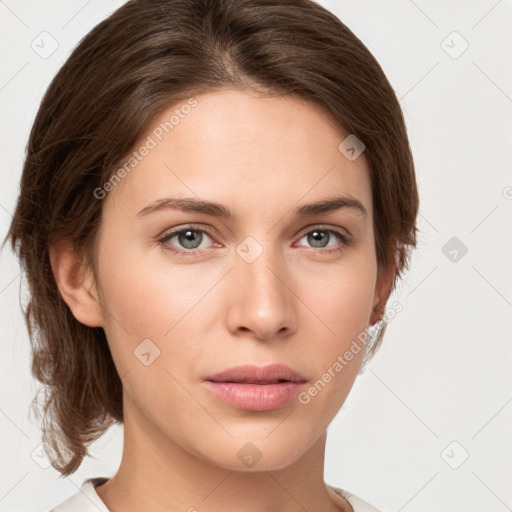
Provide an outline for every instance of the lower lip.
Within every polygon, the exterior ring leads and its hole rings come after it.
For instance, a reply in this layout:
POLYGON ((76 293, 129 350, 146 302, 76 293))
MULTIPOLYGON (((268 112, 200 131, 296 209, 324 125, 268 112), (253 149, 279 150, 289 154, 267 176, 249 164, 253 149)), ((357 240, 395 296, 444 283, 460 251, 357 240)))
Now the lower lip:
POLYGON ((272 384, 254 384, 222 382, 205 381, 206 386, 218 397, 225 402, 237 408, 249 411, 268 411, 277 409, 284 406, 293 398, 297 395, 301 387, 306 383, 300 382, 284 382, 272 384))

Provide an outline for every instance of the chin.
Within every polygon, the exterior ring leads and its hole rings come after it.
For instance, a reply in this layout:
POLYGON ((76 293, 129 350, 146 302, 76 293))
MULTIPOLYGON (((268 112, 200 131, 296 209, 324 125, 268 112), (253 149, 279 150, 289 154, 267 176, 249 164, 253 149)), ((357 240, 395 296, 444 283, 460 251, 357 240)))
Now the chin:
MULTIPOLYGON (((216 466, 232 471, 245 472, 278 471, 286 468, 301 458, 309 447, 306 442, 305 437, 298 435, 296 439, 288 435, 287 439, 274 433, 269 436, 269 430, 258 436, 248 435, 235 438, 222 442, 211 438, 211 445, 205 447, 196 445, 194 451, 196 455, 216 466)), ((314 440, 312 438, 309 444, 313 444, 314 440)))

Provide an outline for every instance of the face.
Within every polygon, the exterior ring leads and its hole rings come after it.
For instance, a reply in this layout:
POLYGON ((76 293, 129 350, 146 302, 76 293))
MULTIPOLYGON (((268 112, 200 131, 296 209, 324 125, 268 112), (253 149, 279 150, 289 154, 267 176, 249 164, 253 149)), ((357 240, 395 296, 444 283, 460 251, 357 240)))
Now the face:
POLYGON ((226 90, 197 96, 194 108, 182 108, 186 101, 163 112, 140 141, 150 150, 140 150, 136 165, 105 195, 98 244, 97 287, 103 311, 102 321, 117 368, 124 384, 125 415, 136 414, 163 439, 221 467, 250 471, 241 454, 263 454, 254 470, 282 469, 300 457, 322 435, 344 401, 357 374, 364 350, 355 351, 353 342, 367 327, 380 294, 374 241, 371 188, 365 154, 350 162, 337 148, 348 134, 341 133, 313 106, 292 97, 266 98, 239 91, 226 90), (263 367, 276 364, 288 366, 296 375, 264 373, 231 375, 214 384, 207 379, 232 367, 248 364, 263 367), (337 209, 300 208, 340 197, 337 209), (214 203, 222 207, 200 206, 199 201, 214 203), (177 108, 180 115, 167 124, 177 108), (189 200, 177 207, 176 200, 189 200))

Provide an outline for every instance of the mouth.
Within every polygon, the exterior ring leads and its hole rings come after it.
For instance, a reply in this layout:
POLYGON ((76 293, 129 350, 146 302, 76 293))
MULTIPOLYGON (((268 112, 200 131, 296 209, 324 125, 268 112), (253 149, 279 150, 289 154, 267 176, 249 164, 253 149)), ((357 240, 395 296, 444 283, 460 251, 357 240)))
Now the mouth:
POLYGON ((245 384, 265 385, 276 384, 283 382, 297 382, 299 381, 284 379, 264 380, 250 379, 252 378, 240 379, 218 379, 212 378, 214 379, 205 379, 212 382, 234 383, 245 384))
POLYGON ((284 365, 275 364, 262 367, 251 365, 238 366, 207 377, 204 381, 204 385, 219 399, 236 408, 256 412, 275 410, 283 407, 288 404, 291 400, 300 390, 307 381, 303 375, 284 365))
POLYGON ((233 367, 216 374, 206 377, 205 380, 215 382, 223 382, 242 383, 266 385, 269 384, 276 384, 282 382, 306 382, 307 379, 301 374, 285 365, 279 364, 274 364, 260 367, 256 365, 244 365, 233 367))

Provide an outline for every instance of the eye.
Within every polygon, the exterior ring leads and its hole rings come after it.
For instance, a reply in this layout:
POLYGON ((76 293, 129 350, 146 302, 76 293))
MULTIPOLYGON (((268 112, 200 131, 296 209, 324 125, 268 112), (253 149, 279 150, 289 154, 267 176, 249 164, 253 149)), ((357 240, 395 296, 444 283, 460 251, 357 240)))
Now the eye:
MULTIPOLYGON (((177 254, 187 256, 200 256, 206 248, 203 244, 207 238, 213 239, 213 235, 212 230, 204 226, 200 228, 195 226, 186 226, 186 227, 172 231, 157 240, 165 249, 177 254)), ((351 237, 343 231, 331 228, 321 226, 317 226, 303 234, 300 240, 306 238, 313 248, 320 249, 313 252, 328 253, 339 252, 351 243, 351 237), (336 241, 337 238, 338 242, 330 245, 331 240, 336 241)))
POLYGON ((168 233, 158 240, 166 249, 176 253, 194 256, 196 253, 200 253, 204 247, 201 247, 202 242, 207 238, 211 238, 212 234, 211 230, 205 227, 197 228, 194 226, 190 226, 168 233), (175 244, 170 242, 175 238, 179 246, 177 249, 175 244))
POLYGON ((313 248, 325 249, 317 252, 328 252, 326 253, 338 252, 350 244, 351 240, 350 236, 344 232, 331 228, 321 226, 317 226, 303 235, 301 239, 306 238, 313 248), (329 246, 328 243, 334 239, 339 241, 329 246))

